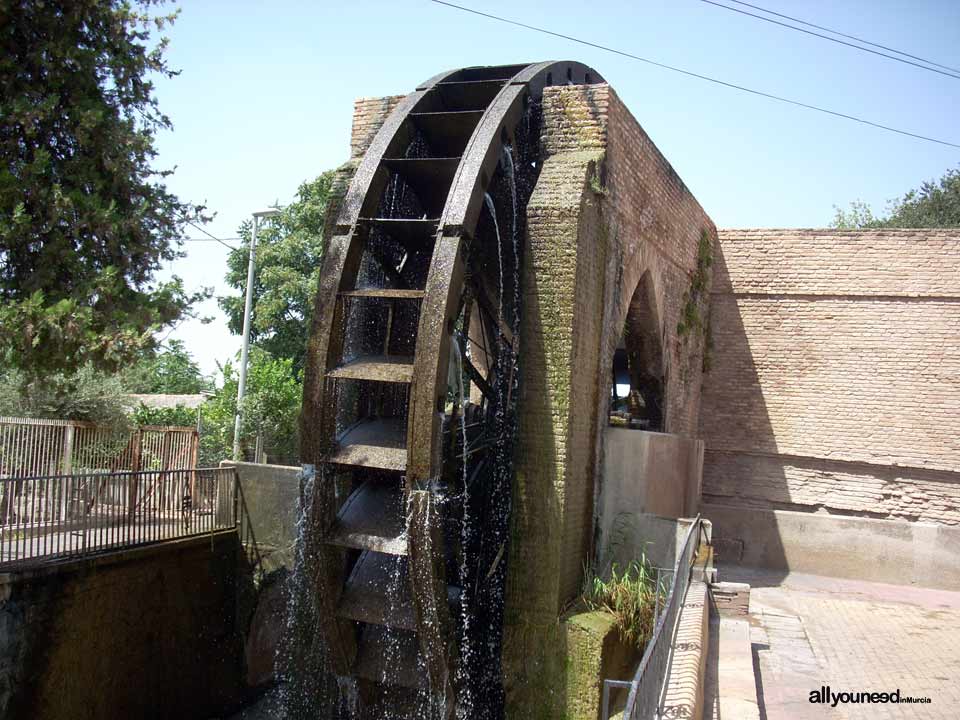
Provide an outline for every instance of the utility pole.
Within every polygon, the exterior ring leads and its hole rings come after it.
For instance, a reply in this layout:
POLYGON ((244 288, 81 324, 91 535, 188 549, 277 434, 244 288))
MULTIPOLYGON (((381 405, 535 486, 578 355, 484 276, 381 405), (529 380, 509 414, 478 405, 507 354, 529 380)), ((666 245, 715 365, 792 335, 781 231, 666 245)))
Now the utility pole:
POLYGON ((252 297, 255 269, 255 256, 257 233, 261 219, 271 218, 280 213, 278 209, 271 209, 252 213, 253 221, 249 252, 242 337, 242 343, 234 434, 233 449, 233 461, 240 461, 241 449, 242 405, 245 394, 249 346, 249 342, 253 295, 252 297))

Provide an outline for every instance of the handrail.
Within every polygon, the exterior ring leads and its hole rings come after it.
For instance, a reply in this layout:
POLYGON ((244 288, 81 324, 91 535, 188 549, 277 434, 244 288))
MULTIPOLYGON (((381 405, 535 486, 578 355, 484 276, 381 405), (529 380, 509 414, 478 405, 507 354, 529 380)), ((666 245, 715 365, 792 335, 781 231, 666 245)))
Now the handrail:
POLYGON ((27 567, 54 560, 71 559, 143 545, 154 544, 233 529, 237 526, 236 488, 237 476, 233 468, 209 468, 59 475, 19 478, 0 478, 0 569, 27 567))

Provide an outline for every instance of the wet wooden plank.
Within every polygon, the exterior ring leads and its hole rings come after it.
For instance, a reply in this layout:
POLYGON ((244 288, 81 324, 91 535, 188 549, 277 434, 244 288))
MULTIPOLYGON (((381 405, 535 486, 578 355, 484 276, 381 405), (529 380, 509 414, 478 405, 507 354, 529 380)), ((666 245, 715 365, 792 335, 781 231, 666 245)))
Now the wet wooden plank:
POLYGON ((446 397, 451 333, 463 286, 464 263, 461 249, 463 242, 460 237, 443 237, 438 243, 433 256, 427 282, 427 290, 419 321, 415 359, 414 382, 411 389, 408 428, 408 441, 410 452, 410 464, 407 475, 411 486, 438 476, 442 462, 441 453, 440 424, 446 397))
POLYGON ((411 383, 413 374, 413 358, 402 356, 362 356, 344 364, 328 373, 328 377, 342 379, 363 380, 396 383, 411 383))
POLYGON ((424 247, 432 243, 438 227, 439 218, 428 219, 406 218, 361 218, 357 221, 388 236, 396 242, 401 244, 408 248, 424 247))
POLYGON ((404 422, 398 418, 370 419, 361 421, 345 433, 338 441, 337 447, 328 459, 329 463, 397 471, 406 470, 407 456, 404 422))
POLYGON ((371 550, 392 555, 405 555, 407 551, 404 517, 400 487, 392 487, 381 480, 368 480, 352 493, 338 514, 337 519, 327 539, 329 543, 357 549, 371 550))
POLYGON ((389 629, 383 626, 370 624, 364 626, 360 639, 355 672, 358 677, 381 684, 413 688, 426 688, 426 676, 420 669, 419 655, 416 634, 408 631, 389 629))
POLYGON ((423 657, 431 691, 439 696, 450 692, 450 660, 448 650, 452 626, 449 611, 449 589, 446 582, 442 525, 442 517, 433 494, 428 490, 413 490, 408 493, 408 557, 412 597, 421 653, 423 657))
POLYGON ((367 551, 362 553, 348 579, 336 613, 340 617, 397 629, 415 630, 416 624, 409 588, 409 577, 405 558, 367 551))
POLYGON ((338 294, 342 297, 368 298, 381 299, 422 299, 425 291, 414 289, 384 288, 366 288, 343 291, 338 294))

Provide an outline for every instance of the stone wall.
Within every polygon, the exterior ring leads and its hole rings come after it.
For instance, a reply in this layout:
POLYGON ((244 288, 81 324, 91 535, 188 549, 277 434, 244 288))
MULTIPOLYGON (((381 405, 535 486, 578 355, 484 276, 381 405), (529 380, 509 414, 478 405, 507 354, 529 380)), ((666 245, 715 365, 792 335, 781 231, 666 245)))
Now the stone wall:
POLYGON ((824 513, 761 509, 722 505, 707 505, 703 511, 713 522, 715 551, 720 561, 722 577, 724 564, 753 566, 781 572, 794 572, 955 591, 960 590, 960 526, 833 515, 824 513))
MULTIPOLYGON (((590 557, 596 516, 595 499, 601 491, 602 432, 607 423, 607 392, 614 351, 622 333, 629 306, 642 277, 651 282, 665 358, 665 431, 692 436, 697 428, 703 343, 701 332, 677 330, 689 296, 690 278, 697 270, 698 250, 704 234, 710 247, 716 232, 712 222, 612 89, 602 85, 551 87, 544 90, 542 148, 546 157, 538 184, 528 206, 528 236, 525 250, 521 430, 518 452, 518 501, 514 505, 518 524, 560 518, 560 556, 540 565, 557 569, 558 587, 548 606, 555 612, 578 592, 584 562, 590 557), (540 492, 532 493, 524 480, 532 475, 540 492), (536 495, 528 513, 524 499, 536 495)), ((541 534, 517 531, 521 553, 524 536, 539 545, 541 534)), ((695 313, 706 320, 706 299, 695 304, 695 313)))
POLYGON ((822 230, 733 230, 721 232, 711 303, 712 369, 705 379, 700 429, 707 446, 703 482, 703 501, 737 508, 796 511, 960 525, 960 306, 960 233, 940 230, 876 230, 855 232, 822 230))
POLYGON ((0 576, 0 717, 40 720, 76 720, 100 718, 211 718, 225 715, 242 701, 243 653, 237 620, 238 547, 236 533, 229 532, 24 571, 0 576))
POLYGON ((245 521, 249 523, 258 547, 263 551, 287 549, 294 545, 297 534, 297 515, 300 471, 298 467, 227 461, 223 461, 220 466, 236 468, 246 511, 245 521))

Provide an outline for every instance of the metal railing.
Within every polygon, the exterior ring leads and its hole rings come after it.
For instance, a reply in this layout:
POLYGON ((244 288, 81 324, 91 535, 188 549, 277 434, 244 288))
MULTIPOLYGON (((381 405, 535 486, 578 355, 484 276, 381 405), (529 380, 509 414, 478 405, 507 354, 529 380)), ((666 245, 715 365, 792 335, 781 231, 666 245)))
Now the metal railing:
POLYGON ((28 478, 0 478, 0 568, 27 565, 51 559, 75 558, 107 551, 205 534, 237 527, 237 474, 233 468, 198 469, 60 475, 28 478))
POLYGON ((118 429, 81 421, 0 417, 0 477, 34 478, 57 475, 68 475, 81 473, 162 470, 173 468, 196 468, 200 440, 195 427, 142 426, 132 429, 118 429))
POLYGON ((673 644, 681 608, 685 600, 701 537, 701 524, 699 514, 693 521, 687 531, 673 570, 671 585, 662 609, 658 606, 655 612, 656 622, 652 636, 646 647, 639 665, 632 681, 604 680, 602 695, 602 720, 608 720, 610 711, 610 691, 615 688, 630 688, 622 718, 626 720, 660 720, 667 686, 669 666, 673 644))

